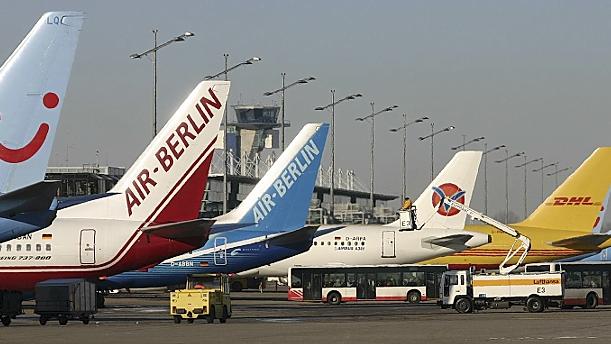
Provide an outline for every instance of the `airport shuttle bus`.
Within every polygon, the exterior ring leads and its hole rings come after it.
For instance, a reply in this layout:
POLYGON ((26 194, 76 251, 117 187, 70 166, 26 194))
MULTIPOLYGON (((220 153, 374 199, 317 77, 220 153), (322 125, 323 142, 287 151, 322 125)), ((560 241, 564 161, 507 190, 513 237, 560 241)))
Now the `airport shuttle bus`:
POLYGON ((563 308, 571 308, 575 306, 580 306, 584 308, 594 308, 600 304, 611 304, 611 289, 610 285, 611 275, 611 263, 605 262, 553 262, 549 263, 535 263, 525 265, 525 272, 565 272, 564 285, 563 308))
POLYGON ((349 266, 341 265, 319 266, 295 266, 288 269, 289 282, 288 301, 320 301, 335 305, 345 302, 354 301, 407 301, 411 303, 415 303, 439 297, 439 285, 442 273, 447 270, 447 265, 369 265, 349 266))

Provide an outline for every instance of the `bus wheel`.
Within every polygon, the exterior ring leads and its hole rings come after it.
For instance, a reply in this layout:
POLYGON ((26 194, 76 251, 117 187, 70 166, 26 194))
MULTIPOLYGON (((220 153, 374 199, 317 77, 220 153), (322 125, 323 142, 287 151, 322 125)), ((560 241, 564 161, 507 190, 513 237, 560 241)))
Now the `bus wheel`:
POLYGON ((327 297, 327 300, 330 305, 337 305, 341 304, 341 295, 337 292, 330 292, 327 297))
POLYGON ((460 297, 455 303, 455 309, 460 313, 470 313, 473 311, 473 307, 472 303, 470 299, 465 297, 460 297))
POLYGON ((419 291, 410 291, 407 295, 407 299, 409 303, 416 304, 414 303, 419 303, 421 298, 421 295, 419 291))
POLYGON ((598 303, 598 298, 596 294, 592 292, 593 293, 589 293, 586 298, 586 303, 584 308, 589 309, 593 309, 597 307, 598 303))
POLYGON ((538 296, 532 296, 527 299, 526 305, 528 311, 532 313, 536 313, 543 312, 544 308, 544 303, 542 299, 538 296))
POLYGON ((229 318, 228 313, 227 306, 223 306, 223 312, 222 316, 219 320, 220 323, 226 323, 228 316, 229 318))
POLYGON ((173 318, 175 324, 180 324, 182 319, 181 320, 181 316, 179 315, 174 315, 173 318))

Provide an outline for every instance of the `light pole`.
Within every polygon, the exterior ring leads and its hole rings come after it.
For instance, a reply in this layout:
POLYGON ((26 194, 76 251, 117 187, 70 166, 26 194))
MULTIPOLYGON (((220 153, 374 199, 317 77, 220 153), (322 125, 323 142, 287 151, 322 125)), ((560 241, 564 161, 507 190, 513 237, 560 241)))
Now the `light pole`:
POLYGON ((362 94, 358 93, 347 96, 336 101, 335 98, 335 89, 331 89, 332 101, 329 105, 321 106, 315 108, 316 111, 323 111, 331 107, 331 174, 330 197, 330 206, 329 210, 330 218, 334 220, 334 193, 335 159, 335 147, 334 145, 335 141, 334 137, 335 129, 335 106, 345 101, 352 100, 362 97, 362 94))
MULTIPOLYGON (((226 105, 224 115, 224 137, 223 142, 224 158, 223 181, 223 214, 227 214, 227 200, 228 196, 227 191, 227 181, 228 159, 227 145, 228 125, 227 107, 226 105)), ((245 65, 250 65, 256 62, 261 61, 261 57, 252 57, 231 67, 228 67, 228 62, 229 54, 224 52, 224 69, 218 73, 213 75, 209 75, 204 78, 207 80, 214 79, 224 74, 224 80, 228 81, 228 72, 229 72, 238 68, 245 65)))
POLYGON ((527 160, 527 156, 523 154, 524 162, 524 163, 514 166, 517 168, 523 167, 524 169, 524 218, 525 220, 528 214, 527 199, 527 166, 532 163, 538 162, 543 160, 543 158, 539 158, 528 161, 527 160))
POLYGON ((464 140, 465 135, 463 135, 463 144, 453 147, 451 147, 451 150, 457 150, 461 149, 464 151, 466 146, 472 143, 478 142, 483 140, 486 138, 484 137, 478 137, 465 142, 465 138, 464 140))
POLYGON ((281 120, 281 142, 282 152, 285 148, 285 91, 290 88, 296 85, 302 84, 306 84, 312 81, 316 80, 316 78, 312 76, 305 78, 299 79, 288 85, 285 85, 285 81, 286 73, 281 73, 282 79, 282 87, 278 89, 270 91, 264 93, 265 96, 270 96, 279 92, 281 92, 282 103, 281 120))
POLYGON ((487 143, 484 143, 484 151, 482 154, 484 158, 484 199, 485 207, 484 205, 485 213, 486 214, 488 214, 488 196, 487 192, 488 190, 487 177, 487 158, 488 154, 498 150, 507 147, 504 145, 500 145, 490 149, 487 149, 487 143))
POLYGON ((524 155, 524 152, 516 153, 510 156, 509 155, 509 151, 505 148, 506 158, 500 160, 494 161, 497 163, 505 163, 505 178, 506 200, 506 206, 505 223, 508 223, 509 207, 509 194, 508 177, 509 179, 508 172, 508 162, 512 159, 524 155))
POLYGON ((431 122, 431 134, 429 134, 425 136, 419 137, 419 140, 422 141, 426 139, 431 138, 431 181, 433 181, 434 177, 434 136, 444 132, 448 132, 456 128, 452 125, 440 130, 436 131, 434 131, 434 124, 435 123, 431 122))
POLYGON ((534 169, 531 171, 536 172, 540 172, 541 174, 541 203, 543 203, 545 198, 544 195, 544 170, 550 167, 555 166, 557 171, 557 166, 559 162, 552 163, 545 165, 543 159, 541 159, 541 167, 537 169, 534 169))
POLYGON ((569 167, 568 167, 558 170, 558 166, 556 164, 555 169, 555 171, 547 174, 547 176, 555 176, 556 188, 557 188, 559 184, 558 181, 558 175, 563 172, 567 171, 571 168, 569 167))
POLYGON ((397 132, 401 130, 403 131, 403 160, 402 183, 402 201, 406 198, 407 191, 406 168, 406 151, 407 147, 406 142, 407 134, 406 136, 407 128, 413 124, 417 123, 421 123, 430 118, 426 116, 424 116, 417 119, 407 122, 407 114, 403 112, 403 124, 401 127, 390 129, 391 132, 397 132))
POLYGON ((153 48, 150 49, 141 53, 135 53, 128 56, 132 59, 139 59, 152 53, 153 77, 153 139, 157 133, 157 52, 158 50, 175 42, 183 42, 186 38, 194 36, 194 33, 188 31, 165 42, 159 45, 157 43, 157 37, 158 29, 152 30, 153 34, 153 48))
POLYGON ((373 101, 370 103, 372 111, 369 115, 362 117, 356 118, 357 121, 366 121, 367 119, 371 119, 371 155, 370 178, 370 201, 373 212, 374 204, 374 153, 375 131, 375 117, 380 114, 391 111, 399 106, 397 105, 393 105, 385 108, 377 112, 374 111, 374 103, 373 101))

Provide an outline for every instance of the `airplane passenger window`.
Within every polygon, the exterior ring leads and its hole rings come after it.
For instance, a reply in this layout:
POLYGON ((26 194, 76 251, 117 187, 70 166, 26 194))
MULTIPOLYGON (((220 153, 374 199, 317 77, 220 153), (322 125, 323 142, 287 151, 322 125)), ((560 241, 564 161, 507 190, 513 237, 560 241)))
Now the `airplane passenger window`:
POLYGON ((22 248, 21 244, 17 244, 16 247, 16 251, 21 251, 21 246, 22 248))
POLYGON ((324 244, 324 241, 321 241, 321 246, 325 245, 324 244))
POLYGON ((317 246, 317 242, 315 240, 313 243, 314 246, 317 246))
POLYGON ((46 251, 51 251, 51 244, 46 244, 46 251))
POLYGON ((329 242, 328 240, 327 245, 329 245, 330 247, 331 243, 330 240, 329 242))
POLYGON ((42 247, 42 245, 40 244, 36 244, 36 251, 41 251, 42 247))
POLYGON ((6 247, 6 251, 9 252, 11 251, 11 244, 7 244, 6 247))
POLYGON ((26 251, 31 251, 31 244, 26 244, 26 251))
POLYGON ((341 246, 344 246, 344 242, 341 242, 341 246))

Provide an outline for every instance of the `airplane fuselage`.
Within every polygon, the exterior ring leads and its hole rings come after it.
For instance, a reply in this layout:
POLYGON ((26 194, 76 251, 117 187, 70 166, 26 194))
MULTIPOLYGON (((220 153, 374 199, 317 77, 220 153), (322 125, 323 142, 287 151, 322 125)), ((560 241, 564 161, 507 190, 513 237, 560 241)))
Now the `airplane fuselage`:
MULTIPOLYGON (((243 272, 243 275, 257 274, 261 276, 286 276, 289 267, 297 265, 315 265, 338 264, 352 265, 387 264, 405 264, 414 263, 422 260, 450 254, 471 247, 476 247, 489 242, 488 234, 479 233, 470 233, 462 230, 442 229, 426 229, 411 231, 400 231, 398 227, 373 225, 351 225, 336 231, 316 237, 313 245, 308 251, 269 265, 243 272), (431 240, 462 234, 472 234, 471 238, 463 242, 446 243, 442 246, 431 242, 431 240)), ((322 226, 319 231, 325 230, 326 226, 322 226)))

